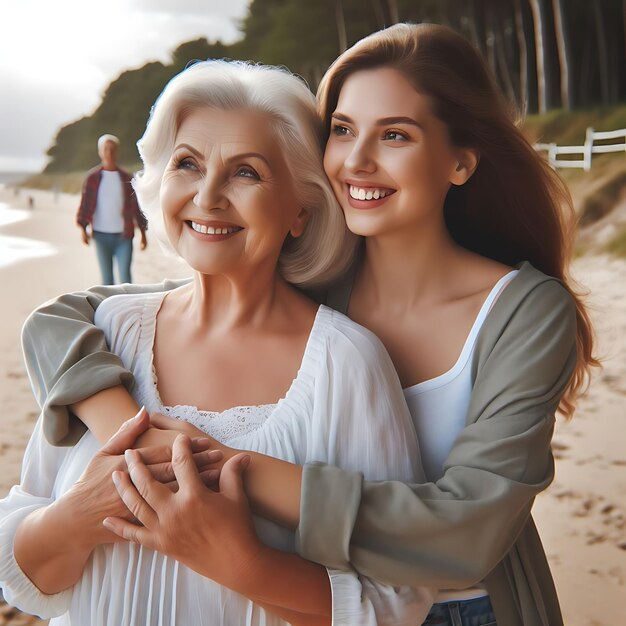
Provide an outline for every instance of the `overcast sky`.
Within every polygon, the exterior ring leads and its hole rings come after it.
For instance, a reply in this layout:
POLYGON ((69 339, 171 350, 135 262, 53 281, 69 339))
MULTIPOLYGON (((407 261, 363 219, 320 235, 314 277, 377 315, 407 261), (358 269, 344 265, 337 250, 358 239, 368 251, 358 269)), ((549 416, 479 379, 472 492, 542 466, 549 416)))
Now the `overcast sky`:
POLYGON ((238 38, 237 21, 245 15, 249 0, 108 0, 99 3, 82 0, 3 0, 0 6, 0 171, 27 171, 40 169, 46 162, 45 154, 60 126, 89 114, 96 108, 107 85, 124 70, 139 67, 151 60, 170 61, 170 53, 181 43, 201 36, 229 43, 238 38))

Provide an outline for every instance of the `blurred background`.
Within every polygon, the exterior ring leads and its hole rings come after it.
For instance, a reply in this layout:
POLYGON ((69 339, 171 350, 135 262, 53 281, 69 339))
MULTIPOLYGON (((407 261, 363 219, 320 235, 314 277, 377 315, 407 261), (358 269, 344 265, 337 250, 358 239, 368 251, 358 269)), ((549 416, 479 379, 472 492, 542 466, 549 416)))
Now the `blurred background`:
MULTIPOLYGON (((38 413, 22 363, 19 335, 22 322, 36 305, 65 291, 83 289, 100 281, 94 250, 83 245, 73 221, 85 172, 99 162, 95 144, 102 133, 113 133, 121 139, 120 164, 133 171, 141 167, 135 144, 143 133, 151 106, 169 79, 195 60, 211 58, 247 59, 285 66, 305 79, 313 92, 333 58, 363 36, 399 21, 442 23, 462 32, 481 51, 527 137, 568 183, 580 221, 572 270, 591 305, 604 363, 572 423, 558 423, 554 446, 558 469, 554 485, 536 502, 535 513, 553 569, 568 626, 626 624, 626 472, 624 408, 626 388, 626 0, 288 0, 109 0, 101 5, 73 0, 22 0, 0 6, 0 282, 3 294, 0 358, 0 498, 19 478, 20 459, 38 413)), ((168 276, 184 276, 187 269, 162 256, 148 230, 149 245, 145 253, 135 250, 134 273, 136 282, 157 282, 168 276)), ((0 607, 0 625, 39 623, 3 603, 0 607)))

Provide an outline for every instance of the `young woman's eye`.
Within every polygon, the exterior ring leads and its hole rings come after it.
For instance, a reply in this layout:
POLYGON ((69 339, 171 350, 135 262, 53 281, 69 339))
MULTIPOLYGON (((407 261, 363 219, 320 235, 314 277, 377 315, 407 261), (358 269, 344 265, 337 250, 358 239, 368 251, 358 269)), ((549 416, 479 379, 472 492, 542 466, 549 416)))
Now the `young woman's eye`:
POLYGON ((331 132, 335 135, 338 136, 346 136, 350 134, 350 132, 348 128, 344 126, 337 124, 333 124, 331 128, 331 132))
POLYGON ((407 141, 407 136, 401 132, 392 130, 389 130, 384 132, 384 139, 392 141, 407 141))
POLYGON ((240 166, 236 172, 236 176, 246 178, 250 178, 255 180, 259 180, 260 178, 259 174, 252 167, 248 166, 240 166))

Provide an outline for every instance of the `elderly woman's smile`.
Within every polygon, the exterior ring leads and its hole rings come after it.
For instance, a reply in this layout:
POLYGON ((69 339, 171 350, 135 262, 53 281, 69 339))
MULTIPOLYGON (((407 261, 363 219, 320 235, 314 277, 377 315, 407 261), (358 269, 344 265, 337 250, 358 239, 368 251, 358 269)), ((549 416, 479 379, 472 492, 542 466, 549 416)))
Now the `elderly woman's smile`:
POLYGON ((242 227, 222 222, 216 222, 202 223, 191 220, 186 223, 196 232, 207 236, 204 238, 210 241, 215 241, 238 232, 242 230, 242 227))
POLYGON ((163 175, 160 195, 166 234, 175 251, 188 262, 192 268, 204 274, 227 273, 255 268, 262 264, 274 267, 286 237, 299 219, 300 210, 293 189, 292 178, 285 161, 270 118, 262 113, 248 110, 218 110, 207 106, 190 110, 180 123, 169 163, 163 175))

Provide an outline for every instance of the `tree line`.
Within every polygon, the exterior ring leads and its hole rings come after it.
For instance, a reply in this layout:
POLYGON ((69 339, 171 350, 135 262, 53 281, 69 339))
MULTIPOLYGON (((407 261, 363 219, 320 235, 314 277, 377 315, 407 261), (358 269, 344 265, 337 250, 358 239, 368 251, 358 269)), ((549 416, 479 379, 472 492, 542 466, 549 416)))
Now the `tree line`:
POLYGON ((45 172, 50 173, 82 170, 97 162, 94 146, 98 136, 107 131, 122 138, 121 163, 137 164, 138 158, 134 144, 143 132, 151 106, 169 79, 194 60, 212 58, 248 59, 286 67, 305 78, 314 91, 328 66, 340 52, 367 34, 400 21, 441 23, 450 26, 470 39, 485 58, 500 88, 521 113, 544 113, 555 108, 570 109, 609 105, 626 100, 626 0, 316 0, 253 0, 240 24, 242 39, 230 45, 200 39, 184 43, 173 52, 171 64, 153 63, 123 73, 106 89, 99 107, 94 114, 62 127, 48 153, 51 158, 45 172))

